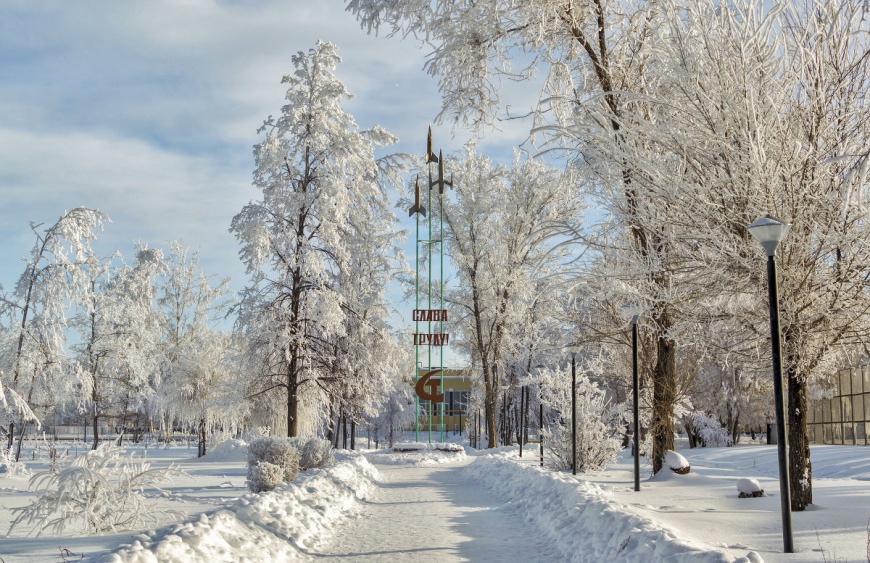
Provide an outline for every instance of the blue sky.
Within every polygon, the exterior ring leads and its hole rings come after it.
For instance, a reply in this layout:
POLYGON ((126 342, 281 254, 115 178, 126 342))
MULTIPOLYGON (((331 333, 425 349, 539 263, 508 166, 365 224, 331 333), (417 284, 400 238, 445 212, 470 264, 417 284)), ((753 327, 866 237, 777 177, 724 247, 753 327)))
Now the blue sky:
MULTIPOLYGON (((67 209, 79 206, 96 207, 112 218, 95 246, 103 253, 117 248, 128 257, 136 240, 146 241, 153 247, 165 247, 168 240, 178 239, 201 253, 201 264, 208 273, 231 277, 233 290, 243 287, 247 278, 237 256, 238 244, 228 230, 231 218, 258 193, 251 187, 252 147, 258 140, 256 129, 269 114, 278 114, 284 97, 281 76, 292 71, 291 55, 310 49, 319 38, 338 44, 343 61, 336 72, 356 98, 344 106, 363 129, 378 123, 401 138, 397 150, 423 154, 426 130, 441 108, 436 80, 421 71, 427 51, 414 42, 366 35, 339 0, 158 0, 51 2, 40 0, 0 0, 0 245, 0 284, 9 289, 22 271, 22 260, 34 242, 28 222, 52 224, 67 209)), ((480 151, 502 161, 510 158, 512 147, 522 142, 527 126, 512 124, 505 131, 491 132, 479 143, 480 151)), ((433 127, 435 143, 447 152, 459 149, 469 134, 446 125, 433 127)), ((410 230, 406 211, 396 210, 410 230)), ((406 253, 413 258, 413 240, 406 253)))

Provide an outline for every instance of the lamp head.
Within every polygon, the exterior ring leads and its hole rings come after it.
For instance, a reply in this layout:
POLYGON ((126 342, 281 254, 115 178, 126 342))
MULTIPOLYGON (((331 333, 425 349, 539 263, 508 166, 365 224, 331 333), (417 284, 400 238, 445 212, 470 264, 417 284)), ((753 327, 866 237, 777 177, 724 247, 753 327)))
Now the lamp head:
POLYGON ((580 347, 577 343, 573 343, 565 347, 565 350, 573 357, 574 357, 579 353, 581 348, 580 347))
POLYGON ((634 302, 622 305, 621 310, 623 317, 627 319, 632 325, 636 325, 640 315, 644 312, 643 308, 639 303, 634 302))
POLYGON ((746 227, 753 237, 760 242, 769 258, 773 256, 779 244, 787 235, 792 225, 767 214, 746 227))

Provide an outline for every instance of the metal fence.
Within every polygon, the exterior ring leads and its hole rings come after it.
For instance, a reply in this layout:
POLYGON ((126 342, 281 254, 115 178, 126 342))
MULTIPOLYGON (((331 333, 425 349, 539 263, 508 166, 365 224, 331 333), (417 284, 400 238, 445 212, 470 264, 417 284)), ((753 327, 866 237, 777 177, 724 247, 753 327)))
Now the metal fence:
POLYGON ((830 399, 811 401, 808 419, 808 429, 810 442, 818 444, 857 445, 869 445, 868 434, 870 434, 870 366, 841 370, 838 374, 835 395, 830 399))

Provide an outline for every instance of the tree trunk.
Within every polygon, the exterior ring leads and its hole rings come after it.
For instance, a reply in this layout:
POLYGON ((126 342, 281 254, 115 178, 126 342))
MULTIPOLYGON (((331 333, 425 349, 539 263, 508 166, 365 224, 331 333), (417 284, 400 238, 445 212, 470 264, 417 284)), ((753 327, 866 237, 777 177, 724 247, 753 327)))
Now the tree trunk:
POLYGON ((738 445, 740 436, 739 429, 739 420, 740 414, 738 410, 735 414, 733 422, 731 428, 732 445, 738 445))
POLYGON ((141 439, 140 432, 141 415, 137 412, 135 419, 134 428, 134 432, 133 439, 134 443, 139 443, 141 439))
POLYGON ((793 511, 804 511, 812 502, 812 471, 806 414, 807 409, 806 383, 796 372, 793 367, 787 369, 788 381, 787 391, 788 395, 788 456, 792 499, 791 506, 793 511))
POLYGON ((329 405, 329 419, 327 431, 326 439, 332 443, 334 442, 335 424, 334 399, 335 398, 331 398, 329 405))
POLYGON ((206 453, 206 422, 205 417, 201 417, 199 421, 199 433, 198 457, 203 457, 206 453))
POLYGON ((20 459, 20 457, 22 448, 22 444, 29 424, 25 421, 19 433, 19 437, 16 451, 15 460, 17 463, 20 459))
POLYGON ((690 422, 686 422, 684 426, 686 431, 689 445, 690 449, 696 448, 696 442, 695 437, 692 426, 690 422))
POLYGON ((341 417, 342 423, 341 422, 342 436, 342 449, 348 449, 348 435, 347 420, 347 416, 344 412, 341 417))
POLYGON ((298 436, 298 393, 296 366, 296 356, 295 352, 288 367, 287 380, 288 397, 287 410, 288 437, 294 437, 298 436))
POLYGON ((355 418, 351 418, 350 442, 350 449, 355 451, 356 422, 355 418))
POLYGON ((15 425, 14 421, 10 421, 9 426, 9 430, 7 448, 8 451, 11 451, 14 440, 15 425))
POLYGON ((496 415, 497 408, 495 402, 494 396, 489 396, 489 392, 485 407, 485 422, 488 440, 487 441, 487 448, 493 448, 498 447, 497 439, 498 437, 496 415))
POLYGON ((92 421, 93 427, 93 442, 92 449, 95 450, 97 449, 99 443, 98 426, 98 418, 99 420, 98 414, 95 407, 95 410, 92 421))
POLYGON ((665 452, 674 449, 673 426, 673 412, 676 395, 676 343, 666 335, 671 322, 666 312, 662 312, 658 319, 662 332, 657 338, 657 356, 653 372, 654 386, 652 431, 653 435, 652 462, 654 475, 663 468, 665 452))

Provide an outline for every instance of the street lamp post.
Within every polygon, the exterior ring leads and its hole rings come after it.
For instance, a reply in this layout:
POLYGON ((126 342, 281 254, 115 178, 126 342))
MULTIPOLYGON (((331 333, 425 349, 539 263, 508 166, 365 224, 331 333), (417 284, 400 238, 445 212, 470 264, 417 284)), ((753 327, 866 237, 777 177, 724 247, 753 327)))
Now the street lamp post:
POLYGON ((577 453, 576 451, 577 443, 576 407, 576 397, 577 399, 576 382, 575 353, 572 353, 571 364, 571 368, 572 384, 571 388, 572 396, 572 474, 577 475, 577 453))
POLYGON ((776 248, 789 232, 791 225, 769 215, 767 215, 750 224, 747 228, 751 235, 761 243, 767 255, 767 269, 773 370, 777 432, 777 441, 784 553, 794 553, 791 510, 791 496, 787 449, 787 438, 782 376, 779 307, 775 255, 776 248))
POLYGON ((544 418, 543 413, 544 413, 543 400, 543 383, 540 377, 541 372, 544 368, 544 366, 539 364, 535 368, 535 372, 539 375, 539 379, 539 435, 540 468, 544 466, 544 445, 543 422, 544 418))
POLYGON ((640 491, 640 473, 639 450, 640 427, 639 420, 639 388, 638 365, 637 322, 639 317, 642 312, 642 308, 636 303, 632 303, 623 306, 623 315, 629 320, 632 330, 632 373, 633 395, 633 424, 634 446, 634 491, 640 491))
POLYGON ((520 417, 519 440, 519 457, 522 458, 523 454, 523 449, 525 438, 525 427, 527 423, 526 416, 527 400, 527 386, 529 378, 527 372, 517 377, 521 385, 520 389, 521 393, 520 402, 520 417))
POLYGON ((509 438, 508 433, 507 404, 507 390, 509 389, 509 385, 502 384, 501 388, 503 392, 503 444, 507 446, 509 438))

